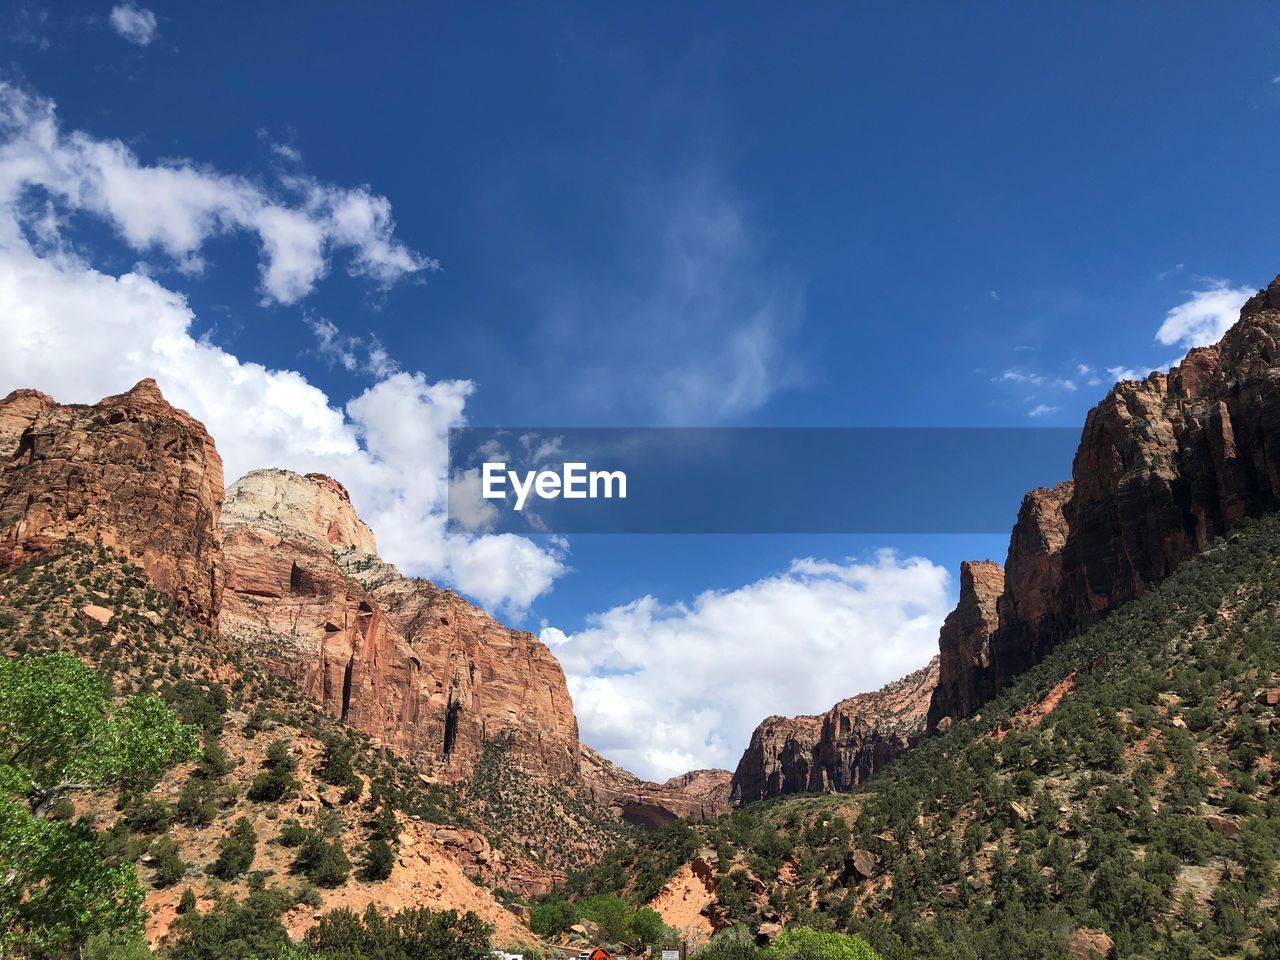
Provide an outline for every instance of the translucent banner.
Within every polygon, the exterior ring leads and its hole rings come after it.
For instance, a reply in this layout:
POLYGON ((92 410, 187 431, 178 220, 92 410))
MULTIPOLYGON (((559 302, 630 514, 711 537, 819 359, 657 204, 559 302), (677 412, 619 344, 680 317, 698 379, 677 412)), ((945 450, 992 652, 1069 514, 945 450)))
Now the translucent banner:
POLYGON ((531 533, 989 533, 1009 531, 1024 493, 1070 477, 1079 428, 512 428, 468 427, 450 430, 449 521, 452 531, 531 533))

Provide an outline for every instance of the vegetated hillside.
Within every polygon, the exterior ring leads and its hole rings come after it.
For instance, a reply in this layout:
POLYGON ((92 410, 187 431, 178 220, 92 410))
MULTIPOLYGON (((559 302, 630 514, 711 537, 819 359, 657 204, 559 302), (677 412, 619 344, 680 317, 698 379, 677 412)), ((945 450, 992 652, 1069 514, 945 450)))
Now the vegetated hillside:
POLYGON ((200 912, 230 895, 239 898, 266 885, 281 889, 291 905, 281 920, 296 936, 311 925, 324 909, 425 906, 473 910, 496 927, 500 943, 530 938, 518 921, 486 888, 508 878, 494 829, 486 836, 467 809, 474 802, 457 788, 428 784, 410 764, 324 713, 296 689, 256 666, 250 657, 217 635, 195 624, 156 590, 143 570, 110 549, 68 542, 59 553, 32 561, 0 576, 0 655, 20 656, 62 651, 78 653, 104 677, 115 694, 158 692, 186 722, 203 727, 204 758, 175 768, 153 790, 63 811, 64 816, 85 816, 103 836, 112 861, 134 863, 148 887, 148 932, 153 942, 166 936, 188 888, 200 912))
POLYGON ((657 876, 668 876, 695 847, 717 873, 705 914, 718 927, 792 920, 862 934, 888 958, 1064 957, 1094 949, 1121 957, 1280 956, 1277 877, 1280 819, 1280 514, 1254 520, 1088 631, 1063 643, 975 716, 922 744, 853 792, 789 797, 752 805, 732 816, 694 827, 698 836, 660 834, 570 880, 570 889, 587 893, 618 889, 635 899, 652 897, 657 876))

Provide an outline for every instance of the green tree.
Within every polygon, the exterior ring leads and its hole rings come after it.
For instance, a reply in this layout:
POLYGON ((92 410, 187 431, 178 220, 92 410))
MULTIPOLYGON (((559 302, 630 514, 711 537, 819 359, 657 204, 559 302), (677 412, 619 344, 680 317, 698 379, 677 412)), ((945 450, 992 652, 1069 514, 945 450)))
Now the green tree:
POLYGON ((231 880, 248 870, 255 858, 257 837, 250 820, 241 816, 233 826, 232 830, 221 842, 218 857, 209 868, 210 874, 225 880, 231 880))
POLYGON ((146 790, 174 763, 197 755, 196 730, 185 725, 154 696, 135 696, 119 704, 110 701, 103 681, 78 659, 65 653, 12 660, 0 659, 0 863, 5 867, 0 883, 0 953, 51 953, 80 948, 98 931, 115 931, 124 934, 140 928, 143 893, 131 864, 106 865, 102 839, 85 823, 50 818, 72 793, 120 788, 146 790))
POLYGON ((181 880, 187 871, 188 865, 180 856, 177 843, 171 838, 166 836, 159 839, 153 846, 151 851, 153 870, 153 884, 158 888, 169 887, 181 880))
POLYGON ((821 932, 806 926, 793 926, 786 929, 763 953, 764 960, 880 960, 879 956, 862 938, 831 932, 821 932))
POLYGON ((693 954, 694 960, 757 960, 762 952, 746 926, 739 924, 716 933, 707 943, 693 954))
POLYGON ((311 831, 298 849, 293 868, 321 887, 336 887, 345 883, 350 873, 351 865, 339 839, 327 840, 319 831, 311 831))
POLYGON ((368 881, 375 882, 387 879, 391 874, 394 863, 394 852, 386 841, 379 839, 372 839, 366 846, 365 854, 360 873, 361 879, 368 881))
POLYGON ((670 938, 670 930, 659 913, 651 908, 644 907, 636 910, 629 919, 628 924, 631 940, 641 944, 650 945, 661 944, 670 938))
POLYGON ((314 953, 329 957, 363 958, 367 960, 492 960, 490 938, 493 929, 472 912, 460 914, 452 910, 441 911, 419 908, 402 911, 389 918, 382 918, 371 905, 362 916, 345 909, 334 910, 324 916, 306 935, 306 944, 314 953))

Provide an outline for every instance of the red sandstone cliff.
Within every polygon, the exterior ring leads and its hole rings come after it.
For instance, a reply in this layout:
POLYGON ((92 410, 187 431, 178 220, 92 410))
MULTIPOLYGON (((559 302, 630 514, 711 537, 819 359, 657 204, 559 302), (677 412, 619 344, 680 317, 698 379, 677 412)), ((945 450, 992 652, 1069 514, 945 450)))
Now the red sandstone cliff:
POLYGON ((559 778, 576 778, 578 767, 577 727, 563 672, 548 648, 529 633, 508 628, 462 598, 427 581, 407 578, 377 557, 372 533, 357 517, 344 488, 331 478, 314 474, 304 477, 284 470, 260 470, 249 473, 229 490, 221 521, 229 573, 222 622, 223 633, 246 646, 270 670, 293 681, 332 714, 390 746, 422 768, 450 781, 467 777, 480 757, 485 742, 502 732, 512 735, 512 755, 525 770, 559 778))
POLYGON ((769 717, 756 728, 732 778, 731 797, 737 805, 787 793, 847 790, 899 756, 924 733, 929 700, 938 681, 939 660, 935 657, 927 666, 879 690, 844 699, 821 716, 769 717))
POLYGON ((1027 494, 1012 534, 996 623, 987 640, 988 662, 966 670, 963 645, 945 631, 940 639, 943 673, 930 712, 930 726, 967 715, 1024 670, 1038 662, 1055 643, 1078 632, 1167 576, 1178 564, 1204 550, 1243 517, 1280 508, 1280 281, 1279 277, 1245 304, 1239 320, 1214 347, 1194 349, 1171 371, 1117 384, 1087 417, 1073 467, 1073 481, 1027 494))
POLYGON ((211 439, 199 421, 167 404, 153 380, 147 379, 124 394, 108 397, 95 406, 57 404, 52 398, 32 390, 15 390, 0 403, 0 569, 16 566, 33 556, 50 552, 67 539, 112 546, 138 562, 158 588, 197 622, 215 626, 224 579, 217 517, 223 495, 222 464, 211 439))

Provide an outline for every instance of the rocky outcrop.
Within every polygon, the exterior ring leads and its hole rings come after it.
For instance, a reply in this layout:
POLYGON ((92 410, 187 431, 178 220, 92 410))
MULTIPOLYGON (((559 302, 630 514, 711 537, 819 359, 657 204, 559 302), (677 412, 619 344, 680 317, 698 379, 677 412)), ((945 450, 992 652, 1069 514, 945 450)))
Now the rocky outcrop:
POLYGON ((96 405, 63 405, 34 390, 17 390, 0 402, 0 570, 54 550, 67 539, 119 549, 141 567, 157 587, 195 621, 210 627, 216 625, 223 585, 218 518, 223 496, 222 464, 212 440, 198 421, 167 403, 153 380, 144 380, 126 393, 105 398, 96 405))
POLYGON ((769 717, 757 727, 731 781, 731 799, 738 804, 794 792, 817 792, 850 789, 902 754, 924 733, 931 696, 939 678, 939 659, 935 657, 927 666, 879 690, 845 699, 821 716, 769 717))
POLYGON ((967 561, 961 564, 959 601, 956 608, 945 619, 939 636, 939 678, 937 688, 932 695, 932 710, 939 704, 958 704, 949 711, 956 715, 967 715, 978 704, 971 701, 989 667, 989 641, 999 622, 997 603, 1005 588, 1005 572, 1000 565, 991 561, 967 561))
POLYGON ((701 820, 714 818, 730 811, 729 795, 731 774, 728 770, 715 769, 695 770, 671 778, 660 784, 643 780, 631 773, 618 767, 584 744, 580 749, 580 766, 583 785, 594 802, 609 809, 622 820, 650 830, 655 830, 677 819, 701 820))
POLYGON ((1245 517, 1280 508, 1280 281, 1279 277, 1245 304, 1239 319, 1215 346, 1194 349, 1167 374, 1156 372, 1139 381, 1122 381, 1088 414, 1073 467, 1073 481, 1027 494, 1010 540, 1004 591, 997 602, 997 623, 988 640, 988 663, 963 674, 947 671, 930 711, 931 726, 972 713, 983 701, 1040 659, 1058 642, 1082 630, 1168 576, 1178 564, 1198 554, 1245 517))
POLYGON ((408 757, 421 769, 449 781, 467 777, 480 759, 486 742, 501 734, 510 739, 510 755, 523 770, 559 778, 578 776, 577 726, 562 669, 547 647, 530 634, 508 628, 462 598, 427 581, 408 578, 378 558, 372 533, 358 518, 343 487, 328 477, 262 469, 251 472, 231 487, 221 522, 229 572, 223 618, 223 633, 248 647, 270 670, 292 682, 331 713, 408 757))

